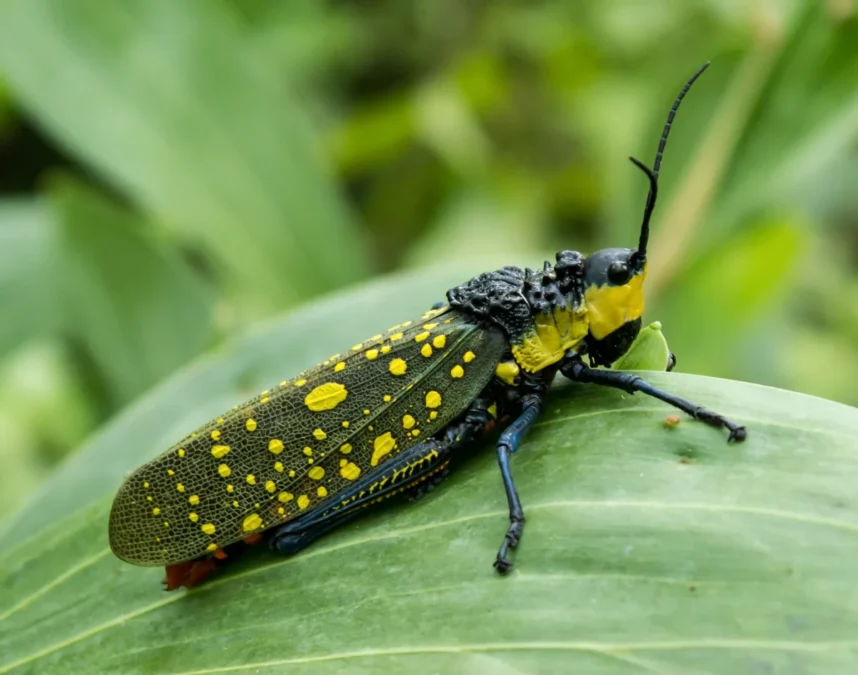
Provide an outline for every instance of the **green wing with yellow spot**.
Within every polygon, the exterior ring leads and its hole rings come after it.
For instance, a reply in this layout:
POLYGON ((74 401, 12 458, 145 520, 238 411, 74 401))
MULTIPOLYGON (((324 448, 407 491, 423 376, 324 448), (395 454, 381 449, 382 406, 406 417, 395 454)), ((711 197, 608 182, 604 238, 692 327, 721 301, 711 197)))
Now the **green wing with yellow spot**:
POLYGON ((113 503, 109 525, 110 547, 119 558, 138 565, 167 565, 197 558, 313 509, 336 504, 337 494, 358 478, 376 470, 401 451, 438 432, 469 405, 489 381, 508 344, 500 331, 446 306, 388 330, 267 391, 196 431, 155 459, 136 470, 123 483, 113 503))

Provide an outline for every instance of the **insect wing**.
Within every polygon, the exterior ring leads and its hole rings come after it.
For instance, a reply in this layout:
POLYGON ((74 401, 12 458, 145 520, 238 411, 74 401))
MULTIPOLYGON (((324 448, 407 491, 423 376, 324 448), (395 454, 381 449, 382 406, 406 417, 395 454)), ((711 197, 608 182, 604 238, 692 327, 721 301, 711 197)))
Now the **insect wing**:
POLYGON ((110 520, 110 544, 117 557, 139 565, 164 565, 193 559, 319 507, 336 503, 337 493, 412 445, 436 433, 467 407, 489 381, 506 345, 502 333, 462 313, 445 307, 394 327, 265 392, 205 426, 129 476, 115 497, 110 520))

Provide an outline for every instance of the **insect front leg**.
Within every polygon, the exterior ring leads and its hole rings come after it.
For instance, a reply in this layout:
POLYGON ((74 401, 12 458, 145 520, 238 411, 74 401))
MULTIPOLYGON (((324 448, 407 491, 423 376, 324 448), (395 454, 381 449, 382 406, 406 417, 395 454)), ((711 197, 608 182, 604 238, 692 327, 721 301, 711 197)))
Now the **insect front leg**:
POLYGON ((728 441, 742 442, 746 437, 746 428, 713 411, 707 409, 688 400, 665 391, 647 382, 635 374, 623 372, 588 368, 577 356, 565 361, 560 369, 564 376, 574 381, 618 388, 632 394, 638 391, 663 401, 709 425, 718 428, 726 428, 730 431, 728 441))
POLYGON ((525 435, 541 413, 543 405, 541 395, 530 394, 523 397, 521 402, 522 408, 521 414, 502 434, 497 444, 498 461, 508 501, 510 523, 493 565, 502 574, 508 573, 513 564, 508 557, 509 549, 516 548, 522 536, 525 517, 511 472, 510 463, 510 456, 517 451, 525 435))

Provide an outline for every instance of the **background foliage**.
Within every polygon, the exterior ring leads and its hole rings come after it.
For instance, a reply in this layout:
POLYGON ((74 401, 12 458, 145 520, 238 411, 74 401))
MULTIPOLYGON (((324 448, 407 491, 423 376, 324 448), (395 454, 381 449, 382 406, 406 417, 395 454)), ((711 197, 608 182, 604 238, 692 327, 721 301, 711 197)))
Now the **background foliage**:
POLYGON ((714 64, 687 98, 666 157, 653 246, 647 317, 660 319, 682 370, 771 384, 858 404, 858 191, 858 93, 856 89, 858 22, 853 1, 622 0, 617 2, 487 0, 356 0, 352 2, 221 0, 193 3, 168 0, 0 0, 0 437, 0 515, 19 503, 66 452, 142 393, 228 336, 328 292, 388 272, 455 262, 472 272, 498 264, 538 264, 557 249, 633 245, 647 186, 626 155, 651 160, 667 108, 683 80, 707 58, 714 64))

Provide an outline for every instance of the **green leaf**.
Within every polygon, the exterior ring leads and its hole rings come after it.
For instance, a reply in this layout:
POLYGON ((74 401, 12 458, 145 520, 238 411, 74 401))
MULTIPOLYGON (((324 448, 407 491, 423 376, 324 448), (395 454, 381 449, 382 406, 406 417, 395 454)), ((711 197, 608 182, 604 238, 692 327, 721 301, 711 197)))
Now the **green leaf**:
POLYGON ((49 333, 57 325, 56 278, 56 234, 49 211, 42 202, 19 199, 0 202, 0 306, 2 313, 0 324, 0 357, 32 338, 49 333))
POLYGON ((93 191, 73 181, 64 181, 54 192, 53 203, 62 232, 62 246, 67 273, 63 287, 67 330, 86 348, 115 403, 125 403, 200 353, 212 336, 210 293, 172 249, 152 239, 136 218, 93 191))
POLYGON ((259 547, 195 591, 166 594, 160 590, 161 570, 132 567, 115 559, 107 547, 107 512, 123 473, 152 456, 185 431, 284 376, 426 307, 467 272, 448 269, 384 280, 301 310, 213 354, 143 398, 82 448, 24 509, 7 519, 0 540, 0 673, 114 673, 133 674, 457 672, 705 673, 750 672, 852 673, 858 660, 858 497, 857 410, 833 402, 760 386, 686 375, 646 373, 654 383, 743 421, 750 431, 745 444, 727 445, 725 434, 684 417, 677 427, 666 430, 662 421, 673 409, 646 397, 558 382, 544 415, 512 462, 528 522, 512 576, 500 579, 490 566, 507 524, 506 503, 490 442, 419 503, 390 505, 349 524, 294 558, 280 558, 259 547))
POLYGON ((243 301, 241 310, 265 309, 316 294, 363 276, 366 266, 351 217, 321 161, 306 113, 285 91, 226 0, 210 0, 204 3, 167 0, 127 0, 105 3, 100 0, 36 0, 21 3, 2 0, 0 4, 0 72, 18 101, 57 140, 186 240, 203 243, 243 301))
POLYGON ((670 351, 662 329, 661 322, 656 321, 643 328, 629 350, 611 366, 613 370, 654 370, 661 371, 666 369, 668 362, 670 351))

